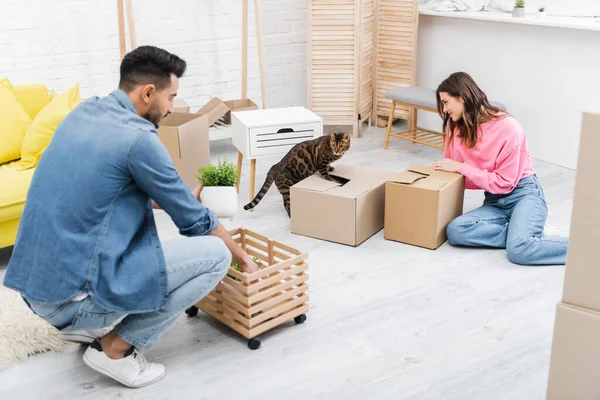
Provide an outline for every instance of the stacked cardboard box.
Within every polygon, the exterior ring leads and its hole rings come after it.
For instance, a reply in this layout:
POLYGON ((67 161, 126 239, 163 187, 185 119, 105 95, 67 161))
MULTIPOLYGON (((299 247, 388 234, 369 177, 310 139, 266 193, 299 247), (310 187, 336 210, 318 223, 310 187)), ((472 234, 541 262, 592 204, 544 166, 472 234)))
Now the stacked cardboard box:
POLYGON ((584 110, 574 196, 572 217, 562 302, 558 305, 555 322, 547 395, 547 400, 570 399, 584 400, 600 399, 600 381, 597 376, 600 366, 600 270, 595 249, 597 242, 597 232, 600 225, 600 192, 597 185, 600 180, 600 168, 597 163, 600 144, 600 103, 584 110))

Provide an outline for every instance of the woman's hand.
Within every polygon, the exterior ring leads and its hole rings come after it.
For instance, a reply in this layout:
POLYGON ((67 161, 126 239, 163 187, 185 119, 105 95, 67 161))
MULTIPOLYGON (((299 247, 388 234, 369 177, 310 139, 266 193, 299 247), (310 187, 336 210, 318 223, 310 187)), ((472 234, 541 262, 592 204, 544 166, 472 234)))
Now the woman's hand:
POLYGON ((438 170, 449 172, 459 172, 463 165, 464 164, 450 159, 443 159, 433 164, 433 169, 438 170))

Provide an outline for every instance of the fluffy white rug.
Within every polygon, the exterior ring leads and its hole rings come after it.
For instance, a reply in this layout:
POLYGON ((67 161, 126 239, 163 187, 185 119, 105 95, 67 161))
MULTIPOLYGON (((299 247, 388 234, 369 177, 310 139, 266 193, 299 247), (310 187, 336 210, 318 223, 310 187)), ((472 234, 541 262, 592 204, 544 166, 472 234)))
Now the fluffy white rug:
POLYGON ((48 351, 61 352, 65 349, 66 343, 58 338, 58 330, 32 312, 18 293, 0 284, 0 371, 31 355, 48 351))

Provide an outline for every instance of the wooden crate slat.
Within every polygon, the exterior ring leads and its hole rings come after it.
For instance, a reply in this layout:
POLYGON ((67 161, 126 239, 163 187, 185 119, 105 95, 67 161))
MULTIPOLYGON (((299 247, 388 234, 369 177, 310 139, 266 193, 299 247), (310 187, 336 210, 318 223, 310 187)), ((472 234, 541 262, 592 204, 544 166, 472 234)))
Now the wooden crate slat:
POLYGON ((256 249, 261 250, 265 252, 269 251, 268 250, 266 245, 259 243, 259 242, 252 239, 246 239, 246 245, 247 247, 250 246, 254 247, 256 249))
MULTIPOLYGON (((308 310, 308 304, 304 304, 297 307, 278 317, 268 321, 248 331, 250 336, 251 337, 255 337, 296 317, 307 312, 308 310)), ((307 298, 303 301, 308 301, 308 295, 307 298)))
POLYGON ((249 325, 250 325, 249 329, 256 327, 262 323, 277 317, 282 314, 304 303, 308 300, 308 295, 303 294, 299 297, 294 299, 290 299, 284 302, 279 304, 275 307, 267 311, 262 312, 248 320, 249 325))
MULTIPOLYGON (((211 306, 215 310, 246 329, 250 329, 248 318, 240 314, 235 310, 231 308, 227 305, 220 302, 216 300, 216 295, 214 292, 212 296, 208 296, 200 302, 203 308, 207 305, 211 306)), ((202 309, 201 307, 198 308, 202 309)))
POLYGON ((274 240, 274 244, 276 248, 277 247, 287 252, 295 255, 299 255, 303 253, 302 252, 294 248, 276 240, 274 240))
MULTIPOLYGON (((303 262, 308 257, 306 253, 302 253, 287 260, 269 266, 258 271, 248 275, 248 280, 252 281, 263 278, 272 273, 278 271, 284 271, 289 269, 300 268, 299 264, 303 262)), ((262 288, 259 285, 258 289, 262 288)))
POLYGON ((281 280, 283 281, 277 285, 264 290, 262 290, 258 293, 248 298, 248 307, 252 307, 259 303, 267 298, 272 296, 280 291, 289 289, 289 288, 303 284, 308 281, 308 274, 304 273, 300 273, 295 276, 291 276, 281 280))
POLYGON ((262 289, 282 279, 306 270, 308 266, 304 264, 294 268, 286 270, 280 271, 280 273, 276 276, 263 279, 251 285, 247 286, 248 293, 257 292, 262 289))
POLYGON ((251 338, 250 334, 250 330, 246 328, 241 324, 235 320, 224 314, 217 311, 213 305, 214 304, 203 302, 197 303, 197 307, 222 323, 226 325, 248 339, 251 338))
POLYGON ((261 302, 249 309, 249 316, 262 311, 262 312, 267 311, 278 304, 288 300, 297 296, 307 291, 308 287, 305 285, 300 285, 300 286, 281 292, 265 301, 261 302))

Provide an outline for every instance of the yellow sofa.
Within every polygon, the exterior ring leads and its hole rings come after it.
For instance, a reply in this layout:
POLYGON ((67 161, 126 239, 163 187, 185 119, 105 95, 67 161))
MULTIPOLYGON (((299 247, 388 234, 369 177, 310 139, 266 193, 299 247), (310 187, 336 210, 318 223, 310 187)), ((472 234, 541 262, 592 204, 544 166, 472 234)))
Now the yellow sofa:
POLYGON ((28 189, 40 157, 50 141, 57 126, 68 113, 80 102, 79 91, 79 85, 67 90, 59 95, 54 90, 50 93, 44 84, 35 84, 14 86, 5 78, 0 81, 0 118, 3 122, 0 126, 0 248, 8 247, 14 245, 21 215, 23 211, 28 189))

